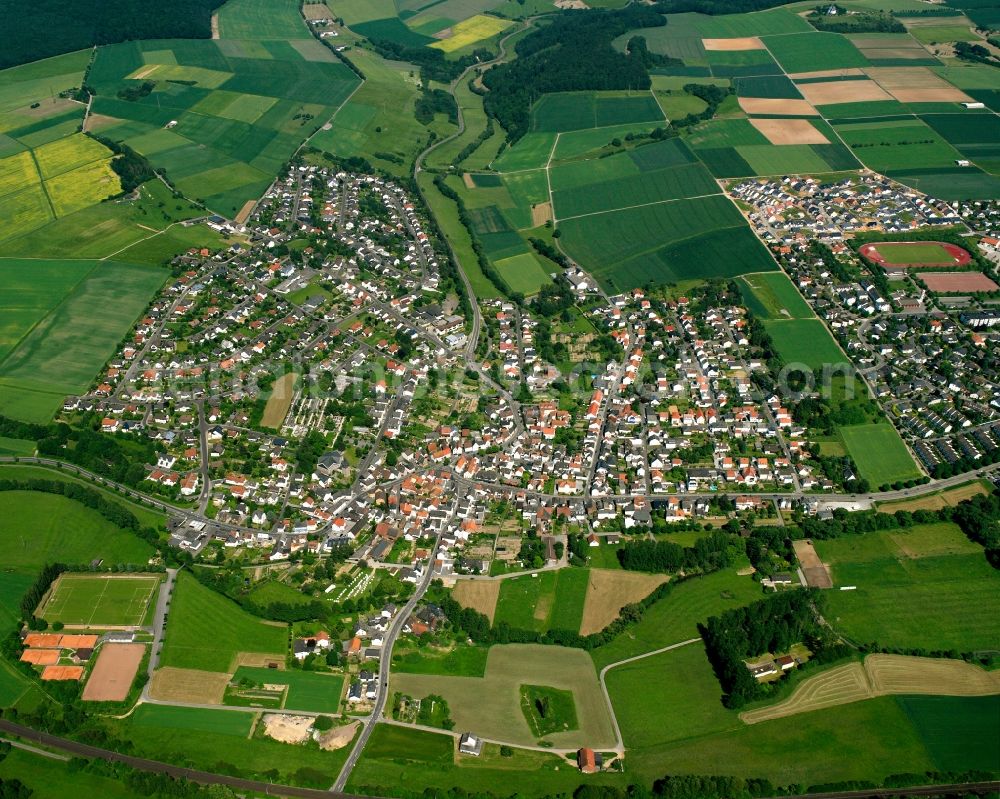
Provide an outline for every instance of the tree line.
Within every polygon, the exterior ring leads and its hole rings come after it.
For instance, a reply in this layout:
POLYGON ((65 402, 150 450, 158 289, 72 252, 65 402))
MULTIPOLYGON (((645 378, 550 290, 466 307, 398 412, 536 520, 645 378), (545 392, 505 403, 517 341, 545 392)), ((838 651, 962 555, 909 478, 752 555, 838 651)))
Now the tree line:
POLYGON ((683 571, 688 572, 695 570, 709 573, 728 566, 731 561, 729 550, 732 538, 723 532, 717 531, 695 541, 692 546, 685 547, 668 540, 649 540, 629 541, 616 552, 622 569, 658 573, 683 571))
POLYGON ((211 37, 211 15, 225 0, 172 0, 168 3, 149 3, 138 0, 0 0, 0 15, 5 21, 4 47, 0 49, 0 69, 90 47, 144 39, 195 38, 207 39, 211 37))

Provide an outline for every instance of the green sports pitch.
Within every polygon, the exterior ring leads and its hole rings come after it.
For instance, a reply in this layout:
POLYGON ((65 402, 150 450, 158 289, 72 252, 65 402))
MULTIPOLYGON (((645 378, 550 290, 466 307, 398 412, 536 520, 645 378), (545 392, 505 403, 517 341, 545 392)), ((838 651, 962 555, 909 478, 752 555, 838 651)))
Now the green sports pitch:
POLYGON ((141 624, 158 587, 161 579, 160 575, 141 574, 125 575, 63 574, 58 578, 37 614, 51 623, 57 621, 67 625, 79 625, 98 628, 103 627, 137 626, 141 624))

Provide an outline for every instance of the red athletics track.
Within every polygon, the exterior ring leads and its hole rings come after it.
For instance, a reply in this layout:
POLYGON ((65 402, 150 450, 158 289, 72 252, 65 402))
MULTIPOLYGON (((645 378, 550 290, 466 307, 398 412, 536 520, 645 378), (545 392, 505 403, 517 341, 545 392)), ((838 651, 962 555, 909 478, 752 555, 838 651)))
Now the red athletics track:
POLYGON ((867 259, 884 267, 889 266, 900 268, 949 267, 964 267, 972 261, 970 254, 960 247, 946 242, 926 241, 916 241, 914 242, 881 242, 863 245, 858 252, 867 259), (953 260, 944 262, 895 263, 889 264, 879 250, 899 245, 906 246, 921 245, 919 244, 936 245, 942 247, 953 256, 953 260))

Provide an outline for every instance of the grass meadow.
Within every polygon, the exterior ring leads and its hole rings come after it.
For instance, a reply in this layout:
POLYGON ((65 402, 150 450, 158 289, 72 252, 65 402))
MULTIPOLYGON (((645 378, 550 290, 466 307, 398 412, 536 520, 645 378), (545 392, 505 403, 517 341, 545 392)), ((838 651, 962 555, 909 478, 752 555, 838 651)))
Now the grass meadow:
POLYGON ((348 754, 349 748, 327 752, 322 751, 314 744, 292 746, 255 734, 251 737, 255 716, 252 712, 186 708, 142 704, 129 718, 107 721, 114 733, 134 741, 135 754, 159 760, 222 773, 237 773, 250 777, 268 778, 276 782, 326 789, 334 780, 348 754))
POLYGON ((854 641, 879 643, 890 647, 969 650, 994 649, 1000 634, 1000 577, 987 563, 980 546, 970 543, 954 524, 920 525, 909 530, 814 542, 822 561, 830 566, 835 586, 854 585, 855 591, 829 591, 826 617, 836 629, 854 641))
POLYGON ((166 635, 161 658, 161 665, 221 672, 233 671, 236 655, 241 652, 266 653, 283 657, 287 649, 288 634, 286 626, 264 622, 246 612, 231 600, 201 585, 193 576, 181 572, 178 578, 177 585, 168 616, 166 635))
POLYGON ((556 571, 540 571, 535 577, 528 575, 503 580, 493 623, 507 622, 511 627, 541 631, 556 629, 578 631, 582 622, 589 572, 584 569, 564 569, 556 571))
POLYGON ((747 275, 737 282, 747 307, 758 317, 763 320, 772 319, 814 319, 814 314, 795 286, 784 272, 769 272, 759 274, 747 275))
POLYGON ((259 684, 280 685, 288 686, 281 708, 290 711, 308 711, 330 713, 338 713, 344 685, 344 676, 296 670, 278 670, 263 668, 240 666, 235 673, 232 680, 249 679, 259 684))
POLYGON ((107 799, 132 799, 136 794, 119 779, 88 773, 72 767, 66 762, 45 754, 41 754, 14 748, 0 763, 0 780, 7 781, 18 780, 30 789, 33 799, 63 799, 68 795, 79 793, 92 793, 107 799))
POLYGON ((821 368, 828 364, 850 363, 822 321, 812 318, 808 319, 780 319, 764 322, 765 328, 772 339, 775 347, 786 363, 803 365, 810 370, 821 368))
POLYGON ((862 477, 866 478, 874 487, 920 477, 921 473, 895 428, 888 422, 848 426, 839 428, 839 433, 849 454, 855 462, 862 477))
POLYGON ((0 539, 4 544, 4 568, 24 574, 35 574, 44 564, 56 562, 85 565, 95 558, 102 558, 107 565, 125 564, 144 565, 154 553, 150 545, 136 536, 113 525, 96 512, 74 501, 58 495, 26 491, 0 492, 0 539))

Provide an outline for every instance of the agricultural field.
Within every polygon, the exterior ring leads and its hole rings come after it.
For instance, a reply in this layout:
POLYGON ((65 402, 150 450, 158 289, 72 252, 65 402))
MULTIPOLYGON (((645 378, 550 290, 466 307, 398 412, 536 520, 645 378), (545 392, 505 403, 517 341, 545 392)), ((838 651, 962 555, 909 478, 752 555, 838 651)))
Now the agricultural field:
POLYGON ((564 93, 545 94, 533 107, 531 113, 531 131, 552 133, 642 123, 663 123, 664 117, 653 95, 648 92, 636 93, 614 92, 570 92, 564 93))
POLYGON ((741 720, 749 724, 801 714, 823 708, 847 704, 885 695, 985 696, 1000 693, 1000 675, 960 660, 914 657, 886 654, 873 654, 866 657, 863 663, 854 662, 825 671, 798 684, 790 696, 785 700, 741 713, 741 720))
POLYGON ((839 121, 834 123, 837 132, 858 158, 871 168, 878 171, 904 170, 910 168, 951 167, 961 155, 946 141, 918 118, 892 121, 839 121))
POLYGON ((64 799, 67 795, 92 793, 107 799, 132 799, 137 795, 121 779, 83 771, 47 753, 44 754, 13 748, 0 763, 0 779, 6 782, 18 780, 31 790, 31 796, 35 799, 64 799))
MULTIPOLYGON (((488 647, 455 644, 457 645, 444 650, 431 647, 409 648, 397 646, 394 650, 392 668, 396 673, 433 674, 453 676, 484 677, 488 654, 488 647)), ((479 582, 463 581, 458 585, 484 585, 485 581, 479 582)))
POLYGON ((665 575, 655 575, 626 571, 619 569, 590 568, 580 634, 585 635, 599 632, 616 619, 625 605, 641 601, 660 585, 669 578, 665 575))
POLYGON ((766 37, 762 38, 770 52, 787 74, 826 70, 836 70, 868 66, 868 61, 848 39, 840 34, 819 32, 790 35, 766 37))
MULTIPOLYGON (((0 363, 0 413, 29 421, 47 422, 64 395, 83 392, 111 355, 124 335, 165 280, 166 271, 111 261, 90 261, 71 268, 73 274, 79 274, 87 263, 90 269, 49 312, 27 327, 27 323, 46 309, 38 307, 40 300, 34 300, 35 310, 26 309, 20 320, 21 338, 7 344, 8 350, 0 363), (79 335, 82 327, 86 328, 87 336, 79 335)), ((1 259, 5 271, 30 270, 46 261, 1 259)), ((52 276, 62 262, 52 261, 44 268, 52 276)), ((15 274, 12 279, 24 281, 15 274)))
POLYGON ((665 282, 714 277, 731 277, 750 272, 770 271, 777 268, 769 253, 746 226, 736 208, 722 195, 699 197, 617 210, 569 219, 560 225, 562 234, 561 244, 569 255, 594 274, 609 290, 622 291, 642 285, 649 281, 665 282))
POLYGON ((91 111, 116 121, 101 129, 101 135, 127 144, 161 168, 186 195, 202 199, 212 210, 230 218, 265 189, 277 171, 304 139, 326 123, 360 83, 356 76, 339 61, 317 60, 309 49, 293 47, 287 39, 312 41, 295 5, 288 6, 294 17, 294 30, 253 32, 261 20, 276 24, 282 17, 273 15, 247 16, 261 0, 246 0, 232 10, 233 18, 247 23, 229 27, 235 38, 227 37, 224 23, 222 40, 174 40, 114 45, 99 49, 89 78, 97 94, 91 111))
POLYGON ((824 366, 850 363, 821 320, 813 318, 805 319, 777 319, 763 322, 779 354, 787 364, 797 364, 811 370, 823 368, 824 366))
MULTIPOLYGON (((240 666, 233 675, 232 681, 237 683, 245 679, 258 685, 283 686, 284 690, 281 694, 280 708, 289 711, 306 711, 332 713, 339 712, 340 700, 343 693, 344 679, 343 675, 333 675, 295 670, 276 670, 267 668, 240 666)), ((227 696, 227 704, 246 704, 246 702, 232 701, 227 696)))
POLYGON ((1000 632, 1000 609, 997 574, 986 561, 981 547, 969 542, 957 527, 949 523, 917 526, 909 530, 872 534, 856 538, 814 542, 819 557, 830 567, 835 587, 855 585, 855 591, 829 591, 827 618, 834 628, 855 641, 876 641, 885 646, 967 651, 993 648, 1000 632))
MULTIPOLYGON (((365 49, 356 48, 351 51, 351 60, 366 76, 366 81, 335 114, 329 129, 318 131, 311 143, 316 147, 339 157, 364 157, 393 174, 408 174, 413 159, 426 145, 428 131, 434 131, 440 139, 450 135, 454 128, 443 115, 438 115, 428 127, 423 125, 414 117, 414 107, 419 91, 419 68, 408 64, 388 61, 365 49)), ((480 109, 482 101, 477 97, 480 109)))
POLYGON ((574 161, 548 168, 552 192, 553 210, 557 222, 575 217, 693 197, 718 194, 719 188, 708 172, 678 140, 668 140, 597 160, 574 161))
POLYGON ((987 771, 995 770, 997 762, 996 742, 1000 737, 1000 695, 984 697, 943 697, 913 696, 899 697, 897 701, 914 726, 938 770, 954 770, 975 768, 987 771))
POLYGON ((989 493, 991 485, 985 481, 977 480, 954 488, 923 495, 917 498, 878 503, 878 510, 887 513, 893 513, 899 510, 913 511, 918 510, 939 510, 946 507, 952 507, 961 502, 983 494, 989 493))
POLYGON ((761 320, 799 319, 812 319, 815 315, 795 286, 784 272, 770 272, 743 276, 737 283, 748 308, 761 320))
POLYGON ((542 631, 557 629, 579 631, 582 621, 589 574, 585 569, 562 569, 555 571, 538 572, 536 576, 528 575, 502 580, 494 618, 495 623, 505 622, 514 628, 542 631))
POLYGON ((674 586, 670 594, 647 609, 642 619, 625 634, 590 652, 596 667, 600 669, 610 664, 686 640, 698 637, 697 624, 728 609, 748 604, 761 597, 761 587, 749 577, 736 574, 739 568, 734 566, 711 574, 683 581, 674 586))
POLYGON ((446 53, 452 53, 470 47, 493 37, 509 28, 512 23, 508 21, 485 15, 476 15, 460 22, 450 28, 450 34, 429 46, 439 49, 446 53))
POLYGON ((66 573, 60 576, 53 585, 47 598, 36 614, 50 622, 59 621, 66 625, 81 626, 94 628, 141 625, 162 581, 160 575, 98 575, 66 573))
POLYGON ((166 635, 161 658, 161 665, 221 672, 234 672, 239 653, 259 653, 283 657, 287 649, 287 625, 264 622, 249 614, 230 600, 203 586, 192 576, 182 572, 178 578, 169 614, 166 635))
POLYGON ((591 660, 583 650, 549 646, 509 644, 490 647, 484 678, 392 673, 388 689, 415 696, 440 695, 447 701, 457 729, 474 729, 484 737, 508 741, 514 744, 534 744, 540 739, 531 729, 521 709, 521 685, 531 685, 557 689, 572 693, 579 730, 550 733, 544 737, 555 746, 575 747, 588 740, 596 747, 611 745, 614 739, 611 723, 591 660))
POLYGON ((921 473, 895 428, 888 422, 848 426, 839 428, 839 433, 849 454, 855 462, 861 475, 874 487, 920 477, 921 473))

